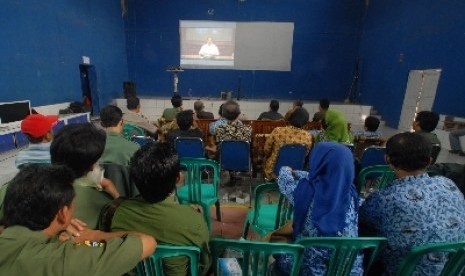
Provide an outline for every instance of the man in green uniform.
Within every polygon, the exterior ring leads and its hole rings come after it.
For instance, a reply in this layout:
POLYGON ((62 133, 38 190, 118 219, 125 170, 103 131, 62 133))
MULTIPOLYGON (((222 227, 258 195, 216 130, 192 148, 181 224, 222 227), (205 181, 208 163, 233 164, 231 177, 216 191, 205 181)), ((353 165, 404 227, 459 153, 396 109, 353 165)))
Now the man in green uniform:
POLYGON ((417 114, 412 124, 412 129, 413 127, 414 132, 424 137, 432 144, 440 144, 440 141, 435 133, 433 133, 437 126, 439 121, 439 116, 436 112, 428 111, 421 111, 417 113, 417 114))
MULTIPOLYGON (((206 275, 211 265, 210 251, 208 246, 209 238, 209 232, 203 216, 188 206, 177 203, 172 195, 175 185, 180 181, 180 164, 177 156, 168 143, 155 143, 143 147, 135 153, 131 160, 130 171, 130 176, 139 190, 141 196, 125 200, 116 210, 111 224, 112 231, 123 231, 128 230, 139 231, 154 236, 160 244, 185 245, 191 245, 199 247, 201 252, 200 261, 200 267, 202 275, 206 275)), ((188 275, 188 260, 184 257, 177 257, 165 261, 165 275, 188 275)))
POLYGON ((138 144, 131 142, 124 138, 122 134, 123 130, 123 114, 120 108, 116 106, 108 105, 101 110, 100 113, 101 124, 106 132, 106 139, 105 148, 99 162, 118 164, 123 166, 127 166, 132 156, 139 148, 138 144))
POLYGON ((171 98, 171 102, 173 107, 171 108, 167 108, 163 111, 162 118, 163 118, 167 121, 172 121, 176 118, 177 112, 178 114, 181 110, 182 112, 182 104, 183 104, 181 96, 177 95, 175 95, 171 98))
POLYGON ((155 249, 156 243, 152 237, 140 233, 128 234, 123 232, 115 233, 107 233, 86 229, 74 241, 70 239, 63 241, 57 240, 57 235, 68 227, 73 216, 75 191, 72 184, 74 179, 72 171, 63 166, 37 166, 31 165, 21 170, 11 182, 6 193, 3 223, 6 228, 0 236, 0 275, 121 275, 129 271, 141 260, 151 255, 155 249))

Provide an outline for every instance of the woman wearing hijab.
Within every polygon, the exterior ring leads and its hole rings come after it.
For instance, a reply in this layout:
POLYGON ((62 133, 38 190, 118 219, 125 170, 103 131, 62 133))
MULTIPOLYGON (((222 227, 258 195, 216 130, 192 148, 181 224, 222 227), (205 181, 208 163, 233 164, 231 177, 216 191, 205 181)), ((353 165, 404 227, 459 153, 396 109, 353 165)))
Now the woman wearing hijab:
MULTIPOLYGON (((317 144, 311 152, 309 162, 310 166, 309 172, 293 170, 288 167, 282 167, 279 174, 278 183, 281 193, 286 196, 294 208, 293 234, 295 240, 307 237, 338 237, 342 236, 351 237, 358 237, 358 196, 353 184, 354 176, 354 165, 352 153, 347 147, 333 142, 322 142, 317 144)), ((329 253, 326 249, 308 248, 305 252, 300 275, 326 275, 329 253)), ((293 261, 290 255, 280 255, 277 259, 277 267, 282 272, 289 272, 293 261)), ((361 256, 358 256, 350 275, 363 275, 361 256)))
POLYGON ((333 109, 328 109, 325 113, 325 119, 324 117, 323 127, 324 131, 320 133, 317 137, 317 142, 324 141, 332 141, 340 143, 351 143, 353 139, 349 131, 348 122, 343 113, 337 110, 333 109))

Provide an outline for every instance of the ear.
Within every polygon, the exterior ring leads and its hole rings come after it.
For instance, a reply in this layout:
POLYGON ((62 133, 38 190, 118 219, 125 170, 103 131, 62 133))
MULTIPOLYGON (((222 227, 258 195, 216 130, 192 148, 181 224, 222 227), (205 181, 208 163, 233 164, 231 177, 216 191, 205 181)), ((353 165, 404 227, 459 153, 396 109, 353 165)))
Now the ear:
POLYGON ((52 130, 51 130, 45 134, 44 139, 48 142, 52 141, 53 133, 52 135, 52 130))
POLYGON ((71 212, 70 211, 69 207, 65 205, 59 210, 56 216, 56 219, 59 224, 65 226, 63 227, 67 227, 66 223, 70 220, 68 219, 70 215, 71 215, 72 218, 72 214, 69 213, 71 212))
POLYGON ((176 184, 179 184, 181 181, 183 177, 182 174, 182 172, 180 171, 177 176, 176 179, 176 184))
POLYGON ((390 160, 388 155, 384 155, 384 158, 387 165, 391 165, 390 160))

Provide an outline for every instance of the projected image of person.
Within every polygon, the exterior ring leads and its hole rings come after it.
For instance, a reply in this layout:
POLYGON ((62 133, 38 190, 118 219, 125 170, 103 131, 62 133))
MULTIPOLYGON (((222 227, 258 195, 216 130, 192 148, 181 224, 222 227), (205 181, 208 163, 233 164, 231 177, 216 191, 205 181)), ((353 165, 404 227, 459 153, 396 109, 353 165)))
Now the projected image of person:
POLYGON ((217 56, 219 56, 219 52, 218 48, 214 43, 213 45, 212 38, 210 37, 207 38, 207 43, 203 45, 202 46, 199 52, 199 55, 203 58, 214 58, 217 56))

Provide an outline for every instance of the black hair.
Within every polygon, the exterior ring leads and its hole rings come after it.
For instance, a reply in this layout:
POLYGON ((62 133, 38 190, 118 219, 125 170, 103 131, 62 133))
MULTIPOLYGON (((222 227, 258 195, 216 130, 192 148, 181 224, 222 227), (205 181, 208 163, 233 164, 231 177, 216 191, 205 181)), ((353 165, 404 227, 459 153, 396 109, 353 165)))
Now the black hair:
POLYGON ((373 132, 377 130, 380 124, 380 120, 377 118, 373 116, 367 116, 365 120, 364 125, 368 131, 369 131, 373 132))
POLYGON ((73 170, 77 177, 80 177, 92 170, 92 166, 96 163, 101 156, 104 150, 106 139, 106 135, 103 130, 99 129, 90 123, 84 123, 80 124, 73 124, 65 125, 55 136, 51 144, 50 150, 51 156, 51 160, 53 164, 65 164, 73 170))
POLYGON ((181 96, 177 95, 176 95, 171 98, 171 102, 173 106, 173 107, 177 108, 181 106, 182 106, 183 101, 182 100, 181 96))
POLYGON ((241 113, 240 108, 238 103, 232 100, 230 100, 223 104, 222 112, 222 116, 228 120, 231 121, 237 119, 240 114, 241 113))
POLYGON ((223 109, 224 103, 220 105, 218 112, 218 113, 222 118, 223 110, 223 109))
POLYGON ((275 112, 277 112, 279 109, 279 102, 276 100, 271 100, 270 102, 270 106, 269 104, 271 110, 275 112))
POLYGON ((169 143, 163 142, 156 142, 147 144, 135 152, 130 162, 130 175, 131 179, 135 184, 139 191, 143 199, 150 203, 156 203, 162 201, 167 198, 170 193, 175 189, 176 181, 180 171, 180 164, 179 159, 169 143))
POLYGON ((64 166, 49 166, 29 165, 21 169, 8 185, 4 201, 4 211, 3 224, 7 227, 18 225, 26 227, 32 231, 43 230, 48 228, 61 208, 65 206, 70 207, 75 196, 75 192, 73 187, 74 175, 70 169, 64 166))
POLYGON ((389 163, 395 167, 407 171, 414 171, 426 168, 430 164, 430 160, 432 147, 430 142, 422 136, 416 133, 404 132, 395 135, 389 138, 386 144, 386 154, 389 158, 389 163))
POLYGON ((418 112, 415 118, 415 121, 419 123, 420 128, 424 131, 428 132, 432 132, 437 126, 439 121, 439 116, 436 112, 428 111, 422 111, 418 112))
POLYGON ((42 143, 45 137, 45 135, 38 137, 32 137, 32 136, 28 134, 24 134, 27 136, 28 140, 31 144, 37 144, 42 143))
POLYGON ((177 112, 176 118, 176 122, 179 127, 179 129, 184 130, 188 130, 193 124, 193 111, 191 110, 186 110, 178 113, 177 112))
POLYGON ((140 101, 138 97, 131 97, 127 98, 127 109, 129 110, 133 110, 138 109, 136 108, 140 105, 140 101))
POLYGON ((199 101, 195 101, 194 104, 194 110, 197 112, 199 112, 203 110, 204 109, 204 105, 202 101, 198 100, 199 101))
POLYGON ((304 104, 302 100, 299 99, 299 100, 294 101, 294 106, 297 107, 303 107, 304 104))
POLYGON ((330 101, 326 98, 322 98, 324 99, 320 99, 319 104, 321 108, 321 109, 326 110, 328 110, 330 103, 330 101))
POLYGON ((309 115, 308 111, 304 108, 300 107, 297 107, 292 113, 290 116, 289 121, 290 124, 295 127, 301 128, 307 123, 309 119, 309 115))
POLYGON ((100 117, 101 123, 103 127, 116 127, 119 123, 121 120, 123 116, 123 114, 120 108, 116 106, 110 105, 107 106, 101 109, 100 113, 100 117))

